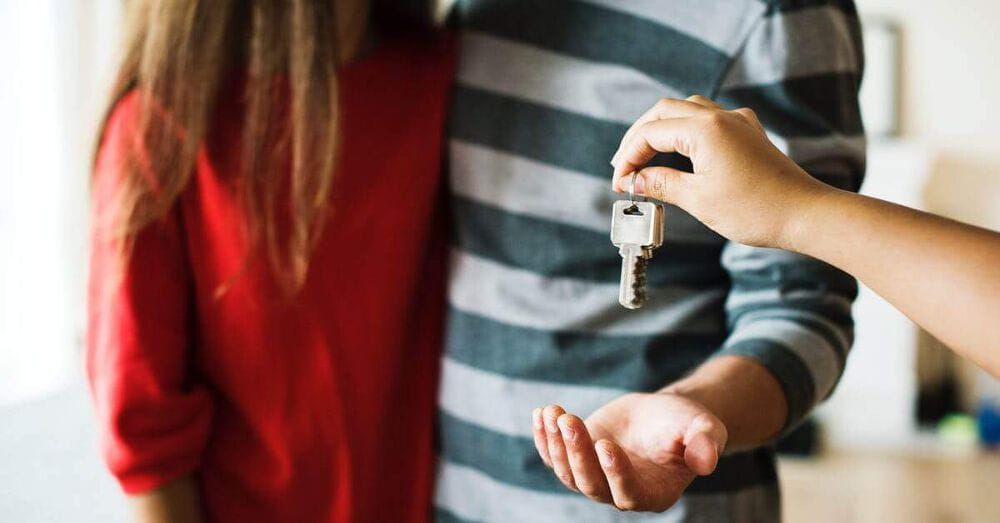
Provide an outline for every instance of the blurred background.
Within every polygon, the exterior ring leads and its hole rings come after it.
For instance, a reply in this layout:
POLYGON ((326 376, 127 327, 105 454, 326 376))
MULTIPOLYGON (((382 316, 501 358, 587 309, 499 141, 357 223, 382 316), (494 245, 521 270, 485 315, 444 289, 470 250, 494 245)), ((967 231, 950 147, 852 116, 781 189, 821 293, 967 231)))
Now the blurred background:
MULTIPOLYGON (((126 521, 123 496, 101 464, 80 359, 86 265, 88 169, 93 138, 114 66, 121 22, 121 0, 0 0, 0 207, 0 521, 126 521)), ((783 443, 782 473, 786 521, 880 521, 1000 522, 1000 452, 989 449, 1000 443, 1000 383, 958 359, 865 288, 856 305, 857 341, 840 386, 811 422, 783 443)), ((865 25, 867 65, 862 100, 870 141, 868 177, 863 192, 1000 231, 1000 38, 995 21, 1000 18, 1000 4, 991 0, 958 0, 954 2, 903 2, 887 0, 856 0, 865 25)))

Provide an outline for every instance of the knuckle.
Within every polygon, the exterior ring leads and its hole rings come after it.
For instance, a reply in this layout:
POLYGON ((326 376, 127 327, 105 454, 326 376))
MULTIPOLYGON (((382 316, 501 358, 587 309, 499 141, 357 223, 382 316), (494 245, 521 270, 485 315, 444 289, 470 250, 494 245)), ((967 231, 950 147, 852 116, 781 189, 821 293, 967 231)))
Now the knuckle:
POLYGON ((729 114, 719 111, 715 111, 703 117, 704 127, 702 131, 710 136, 714 136, 725 132, 731 122, 729 114))
POLYGON ((723 127, 728 124, 729 119, 728 115, 724 112, 718 111, 713 111, 705 117, 708 124, 713 127, 718 128, 723 127))
POLYGON ((751 109, 746 107, 742 107, 735 110, 734 112, 739 115, 745 120, 752 121, 757 119, 756 113, 751 109))
POLYGON ((651 177, 650 192, 652 196, 659 197, 665 195, 667 191, 667 182, 666 177, 661 174, 658 174, 651 177))

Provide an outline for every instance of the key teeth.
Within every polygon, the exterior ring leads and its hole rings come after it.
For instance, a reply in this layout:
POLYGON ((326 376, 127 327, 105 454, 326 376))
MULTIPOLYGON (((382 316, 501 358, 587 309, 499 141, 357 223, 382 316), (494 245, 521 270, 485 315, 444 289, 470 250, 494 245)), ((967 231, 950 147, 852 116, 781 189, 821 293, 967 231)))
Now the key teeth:
POLYGON ((644 252, 632 254, 622 252, 623 256, 634 256, 631 260, 631 266, 629 267, 631 274, 631 284, 624 290, 624 296, 621 296, 621 304, 625 307, 633 310, 641 308, 644 304, 647 298, 645 286, 647 280, 646 275, 646 271, 649 261, 649 257, 648 253, 644 252))
POLYGON ((638 258, 634 266, 633 287, 637 294, 645 295, 646 272, 647 262, 644 258, 638 258))
POLYGON ((631 288, 631 297, 630 304, 635 308, 639 308, 645 303, 646 297, 645 287, 646 279, 646 271, 648 260, 644 257, 639 256, 635 258, 633 266, 633 280, 631 288))

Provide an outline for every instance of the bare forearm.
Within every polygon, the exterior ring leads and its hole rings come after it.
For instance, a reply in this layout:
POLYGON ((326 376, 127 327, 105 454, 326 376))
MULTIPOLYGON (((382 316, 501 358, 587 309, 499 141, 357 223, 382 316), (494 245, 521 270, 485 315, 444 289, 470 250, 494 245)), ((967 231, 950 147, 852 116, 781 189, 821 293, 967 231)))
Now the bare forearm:
POLYGON ((728 432, 728 449, 733 450, 754 447, 770 441, 782 430, 787 417, 787 403, 779 382, 765 367, 748 358, 737 356, 721 356, 710 360, 701 366, 691 375, 664 388, 661 392, 681 395, 701 403, 722 420, 728 432))
POLYGON ((1000 234, 873 198, 832 190, 817 199, 789 234, 782 246, 825 261, 852 274, 952 349, 982 366, 994 375, 1000 374, 1000 234))
POLYGON ((148 492, 133 497, 131 503, 136 521, 142 523, 199 523, 203 521, 197 488, 195 482, 192 477, 188 476, 179 479, 148 492))

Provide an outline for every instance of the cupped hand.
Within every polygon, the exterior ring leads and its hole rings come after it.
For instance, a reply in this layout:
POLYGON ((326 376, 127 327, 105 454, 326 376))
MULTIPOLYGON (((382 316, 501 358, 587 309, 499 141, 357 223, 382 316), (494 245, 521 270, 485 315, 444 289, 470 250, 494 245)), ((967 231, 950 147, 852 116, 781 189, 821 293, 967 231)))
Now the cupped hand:
POLYGON ((632 393, 614 400, 599 409, 584 421, 555 404, 533 411, 533 431, 536 448, 543 461, 550 467, 565 486, 596 501, 613 505, 623 510, 660 512, 668 509, 676 502, 695 477, 712 473, 726 445, 728 432, 722 422, 701 404, 679 395, 666 393, 632 393))
POLYGON ((726 111, 707 98, 694 96, 686 100, 666 99, 660 101, 629 128, 612 160, 614 168, 613 188, 618 191, 628 190, 627 176, 636 170, 635 192, 679 206, 720 234, 732 240, 755 246, 784 247, 797 219, 808 210, 811 201, 832 189, 811 177, 770 142, 754 112, 746 108, 726 111), (691 159, 693 174, 666 167, 644 167, 659 152, 677 152, 691 159))

